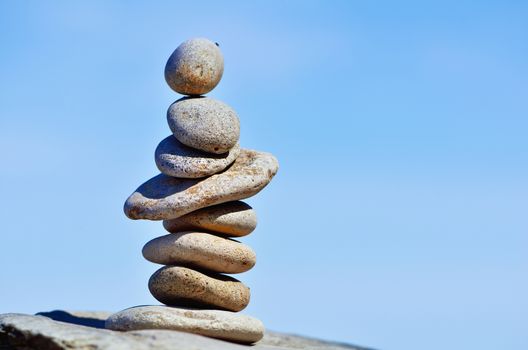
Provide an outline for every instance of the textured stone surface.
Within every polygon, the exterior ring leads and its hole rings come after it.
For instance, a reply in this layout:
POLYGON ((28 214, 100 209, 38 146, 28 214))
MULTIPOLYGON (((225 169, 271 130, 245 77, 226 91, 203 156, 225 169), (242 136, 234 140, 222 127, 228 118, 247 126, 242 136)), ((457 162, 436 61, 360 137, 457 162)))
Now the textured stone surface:
POLYGON ((213 89, 219 82, 222 76, 224 67, 223 57, 218 45, 207 39, 201 38, 194 38, 186 41, 179 46, 172 54, 167 61, 165 69, 165 79, 169 86, 176 92, 187 95, 199 95, 207 93, 213 89))
POLYGON ((240 135, 240 124, 239 119, 235 111, 226 104, 218 100, 202 97, 196 97, 194 98, 183 98, 173 103, 169 108, 167 114, 167 121, 174 136, 182 143, 190 147, 207 152, 217 154, 222 154, 228 152, 238 142, 240 135))
POLYGON ((256 228, 257 222, 257 217, 255 211, 246 203, 239 201, 233 201, 197 210, 176 219, 166 220, 162 223, 166 230, 173 233, 190 230, 205 230, 229 236, 236 237, 244 236, 250 233, 256 228))
POLYGON ((155 153, 155 161, 158 168, 161 172, 169 176, 184 178, 199 178, 211 175, 222 171, 235 161, 240 152, 240 147, 237 143, 231 150, 224 154, 220 155, 203 152, 184 145, 180 142, 172 135, 161 141, 157 147, 155 153))
POLYGON ((216 236, 208 233, 188 231, 161 236, 149 241, 143 248, 142 252, 145 259, 158 264, 169 265, 188 266, 188 267, 223 273, 239 273, 247 271, 255 265, 256 260, 256 256, 253 250, 248 246, 233 240, 216 236))
POLYGON ((319 339, 290 334, 286 334, 277 332, 273 332, 267 331, 262 340, 257 343, 257 346, 252 348, 256 350, 261 348, 259 347, 270 347, 277 350, 282 349, 294 349, 317 350, 361 350, 369 350, 369 348, 356 346, 344 343, 324 341, 319 339))
POLYGON ((124 208, 125 214, 132 219, 141 219, 158 220, 173 219, 202 208, 222 203, 251 197, 264 188, 271 180, 278 170, 278 162, 271 154, 267 153, 248 150, 241 150, 240 154, 236 161, 225 171, 200 180, 196 179, 180 179, 161 174, 151 179, 142 185, 126 200, 124 208))
POLYGON ((148 284, 151 294, 159 301, 164 304, 172 306, 176 306, 220 309, 232 311, 240 311, 248 305, 250 298, 250 292, 249 288, 239 281, 231 277, 219 274, 207 274, 183 267, 175 266, 165 266, 156 271, 151 277, 148 284))
MULTIPOLYGON (((52 316, 53 320, 47 317, 18 314, 6 314, 0 315, 0 348, 13 349, 66 350, 93 350, 97 349, 128 350, 172 350, 176 349, 199 350, 284 350, 296 349, 317 350, 369 350, 367 349, 345 344, 326 342, 320 340, 298 336, 273 332, 266 332, 263 339, 253 346, 240 345, 185 332, 165 330, 148 330, 124 332, 93 328, 80 325, 87 323, 83 319, 68 312, 62 311, 56 311, 51 313, 43 313, 52 316)), ((95 315, 85 312, 89 320, 98 318, 101 313, 95 315)), ((104 318, 99 320, 104 323, 104 318)))
POLYGON ((106 322, 106 328, 113 330, 124 331, 151 329, 162 329, 182 331, 243 343, 253 343, 262 339, 264 332, 264 327, 261 321, 255 318, 242 314, 219 310, 203 310, 183 308, 176 308, 164 306, 139 306, 124 310, 110 316, 106 322))

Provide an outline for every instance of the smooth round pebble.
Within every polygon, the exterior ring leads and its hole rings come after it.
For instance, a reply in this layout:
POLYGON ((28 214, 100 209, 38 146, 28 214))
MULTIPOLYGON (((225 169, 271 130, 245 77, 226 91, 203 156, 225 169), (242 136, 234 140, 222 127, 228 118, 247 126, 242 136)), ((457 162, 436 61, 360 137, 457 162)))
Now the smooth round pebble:
POLYGON ((239 273, 247 271, 255 265, 256 261, 256 256, 253 250, 248 246, 233 240, 216 236, 208 233, 188 231, 170 234, 155 238, 147 243, 143 248, 142 252, 145 259, 152 262, 165 265, 180 265, 222 273, 239 273))
POLYGON ((228 166, 234 162, 240 153, 240 147, 238 143, 231 149, 227 153, 220 155, 209 153, 194 149, 179 142, 172 134, 160 142, 155 152, 155 161, 158 168, 162 173, 171 176, 181 178, 199 178, 208 176, 225 170, 228 166))
POLYGON ((169 108, 167 114, 167 120, 170 128, 177 140, 190 147, 207 152, 217 154, 222 154, 227 152, 237 144, 240 134, 240 128, 239 119, 235 111, 226 104, 218 100, 202 97, 196 97, 194 98, 183 98, 173 103, 169 108))
POLYGON ((176 219, 168 220, 163 220, 163 225, 166 230, 172 233, 191 230, 205 230, 223 234, 227 236, 238 237, 247 235, 255 229, 257 224, 257 217, 255 212, 252 207, 245 203, 240 201, 233 201, 197 210, 176 219))
POLYGON ((105 328, 117 331, 129 331, 151 329, 158 329, 182 331, 220 339, 243 343, 253 343, 259 341, 264 335, 264 326, 261 321, 255 318, 242 314, 219 310, 203 310, 162 306, 137 306, 116 313, 112 315, 106 320, 105 328))
POLYGON ((224 63, 222 54, 217 44, 207 39, 201 38, 188 39, 183 43, 172 53, 167 62, 165 68, 165 77, 166 81, 171 88, 178 93, 186 95, 199 95, 207 93, 216 87, 222 77, 224 68, 224 63))
POLYGON ((150 277, 148 285, 151 294, 159 301, 164 304, 171 306, 177 306, 220 309, 232 311, 240 311, 246 307, 250 300, 250 292, 249 288, 239 281, 231 277, 219 274, 208 273, 207 274, 184 267, 176 266, 164 266, 158 270, 150 277))

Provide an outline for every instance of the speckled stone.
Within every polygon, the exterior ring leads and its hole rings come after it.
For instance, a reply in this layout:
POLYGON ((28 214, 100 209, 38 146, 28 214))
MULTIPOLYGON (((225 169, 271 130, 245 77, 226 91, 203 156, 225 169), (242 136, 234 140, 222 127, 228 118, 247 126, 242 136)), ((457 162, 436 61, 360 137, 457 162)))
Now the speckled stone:
POLYGON ((240 311, 246 307, 250 300, 250 292, 249 288, 239 281, 231 277, 219 274, 208 273, 207 274, 184 267, 176 266, 164 266, 155 272, 151 277, 148 284, 151 294, 159 301, 164 304, 171 306, 177 306, 220 309, 232 311, 240 311))
POLYGON ((130 308, 111 315, 106 321, 105 328, 118 331, 131 331, 149 329, 160 329, 182 331, 220 339, 243 343, 253 343, 259 341, 264 336, 264 326, 260 320, 246 315, 220 310, 203 310, 184 308, 179 308, 155 305, 157 306, 139 306, 130 308))
POLYGON ((176 138, 182 143, 190 147, 207 152, 217 154, 222 154, 228 152, 238 142, 240 134, 240 128, 239 119, 235 111, 226 104, 220 101, 203 97, 197 97, 193 98, 183 98, 173 103, 169 108, 167 114, 167 120, 170 128, 176 138))
POLYGON ((124 207, 125 214, 132 219, 166 220, 176 218, 202 208, 218 204, 250 197, 262 190, 271 180, 278 170, 278 163, 275 157, 268 153, 246 150, 241 150, 240 154, 232 166, 225 171, 203 179, 180 179, 161 174, 149 180, 138 188, 126 201, 124 207))
POLYGON ((165 79, 169 86, 176 92, 186 95, 199 95, 207 93, 213 89, 219 82, 223 74, 224 66, 223 57, 218 45, 207 39, 201 38, 194 38, 186 41, 179 46, 172 54, 169 58, 165 67, 165 79))
POLYGON ((166 230, 172 233, 190 230, 205 230, 233 237, 238 237, 247 235, 255 229, 257 224, 257 217, 255 211, 246 203, 239 201, 234 201, 197 210, 176 219, 166 220, 162 223, 166 230))
POLYGON ((208 153, 191 148, 180 143, 172 134, 160 142, 155 152, 155 161, 158 168, 161 172, 169 176, 184 178, 199 178, 211 175, 222 171, 235 161, 241 151, 238 143, 227 153, 220 155, 208 153))
POLYGON ((216 236, 208 233, 187 231, 160 236, 150 241, 143 247, 142 253, 145 259, 152 262, 165 265, 176 265, 222 273, 239 273, 247 271, 255 265, 256 260, 256 256, 253 250, 248 246, 233 240, 216 236))

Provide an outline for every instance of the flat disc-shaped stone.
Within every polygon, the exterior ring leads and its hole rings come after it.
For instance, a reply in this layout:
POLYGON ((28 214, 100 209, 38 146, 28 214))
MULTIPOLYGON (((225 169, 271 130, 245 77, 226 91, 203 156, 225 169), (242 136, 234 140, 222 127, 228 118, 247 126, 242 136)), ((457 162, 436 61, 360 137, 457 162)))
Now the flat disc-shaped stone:
POLYGON ((222 273, 239 273, 247 271, 255 265, 256 260, 256 256, 253 250, 248 246, 236 241, 207 233, 188 231, 165 235, 154 239, 148 242, 143 248, 142 252, 145 259, 155 263, 166 265, 177 265, 222 273))
POLYGON ((173 103, 169 108, 167 114, 167 122, 174 136, 181 142, 190 147, 211 153, 222 154, 229 151, 238 142, 240 134, 240 126, 239 119, 235 111, 225 103, 214 99, 202 97, 196 97, 192 98, 183 98, 173 103))
POLYGON ((253 343, 259 341, 264 336, 264 326, 260 320, 243 314, 220 310, 204 310, 184 308, 179 308, 163 306, 137 306, 116 313, 112 315, 106 320, 105 328, 118 331, 129 331, 151 329, 160 329, 182 331, 220 339, 243 343, 253 343))
POLYGON ((278 170, 278 163, 275 157, 268 153, 246 150, 241 150, 239 157, 226 171, 203 179, 180 179, 161 174, 149 180, 138 188, 126 201, 124 207, 125 214, 132 219, 139 219, 160 220, 173 219, 202 208, 218 204, 250 197, 262 190, 271 180, 278 170))
POLYGON ((228 276, 219 274, 199 272, 189 268, 178 266, 164 266, 158 270, 150 277, 148 285, 151 294, 159 301, 164 304, 171 306, 176 306, 219 309, 233 311, 240 311, 246 307, 250 300, 250 289, 238 280, 228 276))
POLYGON ((158 168, 161 172, 169 176, 181 178, 199 178, 211 175, 222 171, 235 161, 240 152, 240 148, 238 144, 226 153, 221 155, 204 152, 187 146, 178 141, 172 134, 160 142, 155 151, 155 161, 158 168))
POLYGON ((257 222, 256 214, 252 207, 245 203, 240 201, 233 201, 197 210, 176 219, 168 220, 163 221, 163 225, 167 231, 172 233, 191 230, 205 230, 229 236, 236 237, 244 236, 250 233, 256 228, 257 222))

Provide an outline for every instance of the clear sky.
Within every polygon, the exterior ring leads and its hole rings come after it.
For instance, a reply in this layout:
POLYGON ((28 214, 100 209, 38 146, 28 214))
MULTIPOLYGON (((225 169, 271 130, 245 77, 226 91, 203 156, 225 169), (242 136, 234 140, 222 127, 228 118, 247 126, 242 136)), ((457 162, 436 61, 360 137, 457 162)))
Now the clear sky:
POLYGON ((408 1, 210 2, 62 1, 0 1, 0 231, 0 311, 32 313, 53 309, 116 311, 134 305, 156 303, 147 290, 148 277, 159 267, 141 258, 142 244, 165 232, 159 222, 129 221, 122 212, 123 202, 136 187, 157 173, 152 154, 159 141, 170 134, 165 116, 169 104, 180 97, 169 89, 162 76, 166 59, 181 42, 190 37, 206 37, 219 43, 225 58, 224 78, 209 96, 224 100, 240 114, 242 147, 273 152, 281 162, 279 173, 266 189, 248 201, 258 212, 260 227, 243 241, 255 249, 259 259, 253 271, 236 276, 252 288, 252 300, 245 312, 261 318, 268 328, 393 350, 430 349, 520 349, 528 347, 526 316, 528 312, 528 7, 524 1, 408 1))

